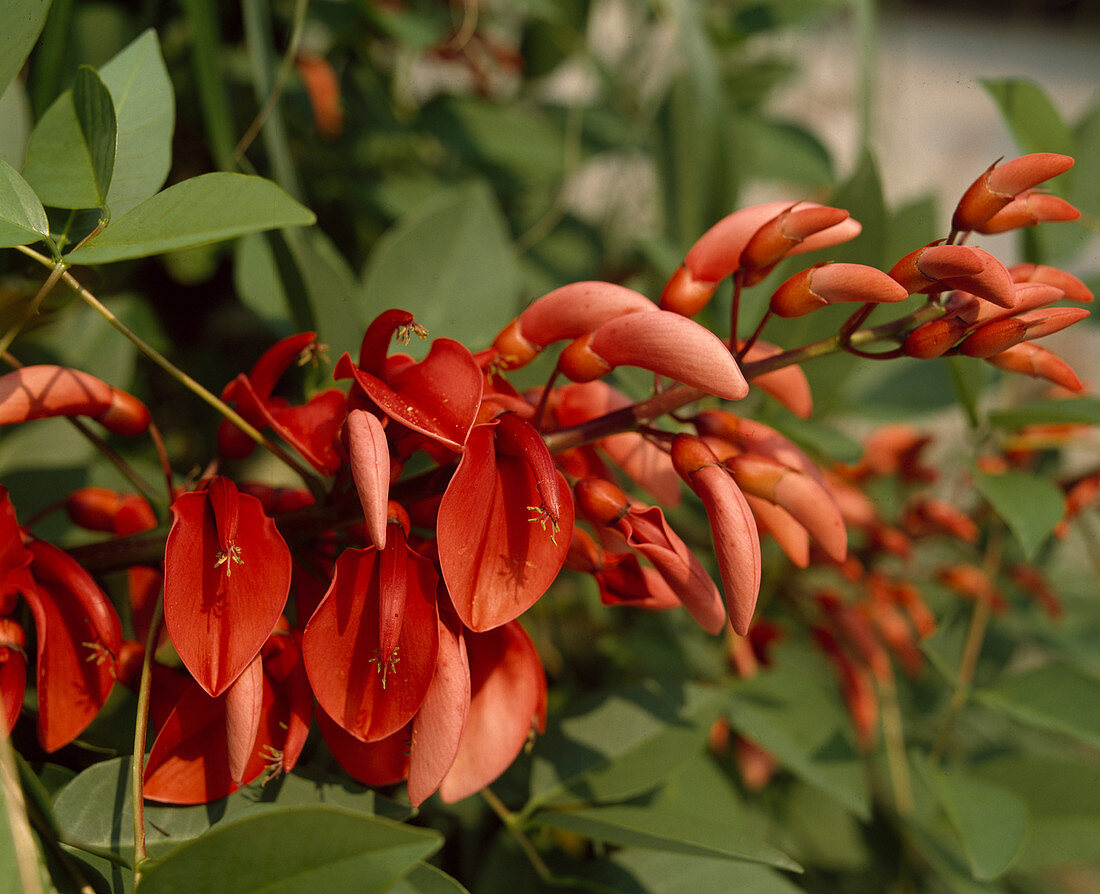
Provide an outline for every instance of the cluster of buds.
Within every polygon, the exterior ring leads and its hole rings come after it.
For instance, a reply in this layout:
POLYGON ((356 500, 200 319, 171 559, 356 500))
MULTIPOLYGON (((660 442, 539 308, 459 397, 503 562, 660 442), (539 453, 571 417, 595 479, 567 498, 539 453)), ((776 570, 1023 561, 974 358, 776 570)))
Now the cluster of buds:
MULTIPOLYGON (((479 354, 450 338, 436 338, 420 362, 390 346, 426 334, 407 311, 385 310, 366 329, 357 358, 339 357, 333 386, 296 405, 276 395, 279 381, 298 358, 321 353, 313 332, 282 339, 224 389, 218 459, 185 490, 170 481, 170 530, 158 542, 153 507, 136 497, 86 490, 69 501, 74 523, 114 535, 146 534, 97 558, 95 543, 75 553, 97 570, 128 568, 133 635, 158 643, 152 604, 163 580, 164 628, 178 662, 161 665, 165 650, 144 657, 156 738, 145 772, 145 796, 170 803, 198 803, 221 797, 260 777, 292 769, 301 753, 314 717, 334 757, 354 777, 373 786, 406 782, 414 806, 438 791, 445 801, 461 799, 495 780, 546 721, 546 678, 535 647, 518 620, 567 568, 593 577, 605 603, 685 610, 709 633, 750 634, 762 582, 760 537, 772 537, 797 568, 816 562, 849 569, 848 527, 888 531, 852 484, 829 472, 777 430, 727 408, 757 387, 803 418, 813 410, 809 383, 798 364, 814 353, 780 349, 757 338, 770 316, 794 317, 842 300, 861 305, 834 341, 837 351, 889 339, 917 357, 929 342, 1079 388, 1081 384, 1032 346, 1024 361, 1013 360, 1029 339, 1077 321, 1085 312, 1046 307, 1059 297, 1091 298, 1075 278, 1043 268, 1006 268, 985 251, 951 243, 916 249, 888 273, 858 264, 817 264, 787 279, 773 294, 766 314, 748 340, 737 336, 738 297, 791 255, 835 245, 859 234, 845 210, 807 203, 769 203, 733 213, 704 234, 666 285, 659 303, 619 284, 589 281, 564 286, 534 301, 479 354), (310 489, 280 489, 233 478, 227 470, 266 440, 265 428, 296 453, 310 489), (683 482, 700 500, 710 525, 721 588, 660 508, 679 503, 683 482), (735 281, 734 318, 725 338, 691 320, 728 275, 735 281), (508 374, 564 341, 547 385, 522 394, 508 382, 508 374), (874 305, 898 302, 927 295, 921 308, 882 328, 858 329, 874 305), (622 365, 652 372, 654 390, 637 401, 606 381, 622 365), (929 337, 933 323, 952 335, 929 337)), ((20 593, 36 619, 40 739, 49 751, 74 739, 103 705, 115 676, 129 684, 145 646, 124 642, 115 608, 76 560, 21 528, 6 497, 0 507, 0 718, 10 730, 21 706, 28 655, 22 628, 11 619, 20 593)), ((917 593, 898 579, 852 573, 868 595, 858 607, 834 593, 817 594, 817 638, 840 668, 861 734, 872 728, 866 680, 891 672, 886 648, 913 672, 921 660, 912 643, 935 625, 917 593)), ((0 378, 0 424, 81 414, 126 437, 147 431, 150 413, 137 400, 86 374, 57 367, 26 367, 0 378)), ((991 169, 959 205, 954 230, 977 229, 1003 212, 1057 156, 991 169)), ((911 507, 911 529, 970 531, 948 508, 929 501, 911 507)), ((1013 221, 1043 204, 1023 199, 1013 221)))

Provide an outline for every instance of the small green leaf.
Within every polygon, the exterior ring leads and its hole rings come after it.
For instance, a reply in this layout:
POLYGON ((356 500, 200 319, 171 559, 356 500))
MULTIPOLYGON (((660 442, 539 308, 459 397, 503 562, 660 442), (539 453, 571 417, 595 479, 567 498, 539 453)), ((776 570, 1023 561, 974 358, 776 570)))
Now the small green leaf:
POLYGON ((1049 424, 1078 423, 1100 425, 1100 399, 1087 397, 1078 398, 1042 400, 1009 409, 993 411, 989 415, 989 422, 996 427, 1012 430, 1034 424, 1049 424))
POLYGON ((421 863, 413 868, 411 872, 388 889, 389 894, 468 894, 467 889, 452 877, 428 863, 421 863))
POLYGON ((150 198, 120 217, 66 258, 71 263, 103 263, 146 256, 223 240, 244 234, 282 227, 312 224, 315 219, 312 213, 289 197, 273 182, 257 177, 221 172, 205 174, 179 183, 150 198))
POLYGON ((1038 669, 1007 678, 993 686, 975 691, 974 697, 984 703, 1003 712, 1028 725, 1053 732, 1061 733, 1100 749, 1100 712, 1096 709, 1100 700, 1100 679, 1069 665, 1053 662, 1038 669))
POLYGON ((0 159, 0 248, 22 245, 38 241, 49 234, 49 226, 43 206, 30 186, 15 169, 0 159))
POLYGON ((117 144, 117 123, 112 97, 94 69, 88 66, 79 66, 72 90, 72 100, 76 116, 91 163, 94 183, 100 207, 104 206, 110 187, 114 169, 117 144))
POLYGON ((1030 559, 1047 539, 1064 514, 1064 497, 1062 491, 1048 479, 1029 474, 1013 472, 994 474, 973 472, 975 485, 1009 527, 1022 547, 1025 557, 1030 559))
POLYGON ((629 805, 617 805, 560 812, 545 811, 538 813, 532 820, 538 824, 567 831, 588 838, 619 845, 708 857, 718 857, 767 864, 791 871, 802 871, 797 863, 765 842, 732 831, 727 827, 688 813, 675 813, 655 808, 629 805))
POLYGON ((191 894, 197 890, 209 894, 290 894, 303 891, 354 891, 358 894, 380 894, 441 846, 443 838, 437 833, 335 807, 266 808, 219 824, 201 837, 183 845, 145 870, 141 885, 142 894, 191 894))
POLYGON ((1038 85, 1027 79, 982 79, 982 84, 997 104, 1005 121, 1021 150, 1026 153, 1043 152, 1052 152, 1070 155, 1074 154, 1074 139, 1068 127, 1046 95, 1038 85))
MULTIPOLYGON (((170 165, 174 117, 174 94, 154 31, 147 30, 99 69, 99 77, 111 94, 116 118, 117 136, 113 173, 106 199, 115 218, 154 194, 163 184, 170 165)), ((101 204, 96 188, 96 172, 79 122, 72 91, 67 91, 59 96, 37 122, 30 139, 23 175, 34 188, 45 205, 63 208, 92 208, 101 204)))
POLYGON ((1022 799, 1007 789, 956 771, 934 772, 935 786, 940 802, 960 839, 974 877, 979 880, 990 880, 1004 874, 1021 848, 1027 825, 1027 811, 1022 799))
POLYGON ((804 890, 770 867, 758 864, 635 848, 629 848, 615 853, 611 858, 585 867, 584 878, 593 882, 607 884, 607 890, 629 894, 730 894, 798 894, 804 890))
POLYGON ((0 95, 4 92, 20 70, 36 42, 45 22, 50 6, 50 0, 11 0, 3 5, 3 26, 0 30, 0 95))
POLYGON ((519 270, 506 222, 493 195, 483 182, 471 182, 440 194, 405 217, 378 241, 364 271, 362 290, 369 316, 394 305, 412 312, 434 337, 445 336, 457 339, 475 349, 486 346, 488 339, 518 311, 519 270))

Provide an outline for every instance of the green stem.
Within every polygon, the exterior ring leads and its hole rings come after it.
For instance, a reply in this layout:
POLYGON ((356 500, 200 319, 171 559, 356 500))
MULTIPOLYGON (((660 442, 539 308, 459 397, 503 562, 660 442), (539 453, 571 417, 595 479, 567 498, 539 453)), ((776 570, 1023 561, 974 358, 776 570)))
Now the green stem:
POLYGON ((5 353, 30 319, 37 314, 42 303, 65 273, 66 267, 63 262, 52 262, 39 254, 40 259, 45 261, 45 265, 52 268, 49 275, 34 297, 28 304, 21 317, 0 339, 0 354, 5 353))
POLYGON ((541 879, 549 882, 553 877, 551 871, 522 830, 521 824, 516 814, 512 813, 489 788, 485 786, 480 793, 483 798, 518 844, 541 879))
POLYGON ((156 604, 145 645, 139 688, 132 763, 132 799, 134 854, 134 887, 136 888, 141 876, 141 863, 146 857, 143 783, 145 747, 150 699, 152 665, 160 630, 163 611, 163 597, 159 597, 156 604))
MULTIPOLYGON (((174 379, 209 405, 241 430, 260 446, 267 450, 298 474, 316 497, 323 495, 324 486, 316 476, 281 448, 270 440, 219 398, 177 367, 128 327, 69 273, 64 272, 60 275, 64 282, 147 357, 159 366, 174 379)), ((49 260, 37 252, 24 246, 17 246, 18 250, 47 266, 53 266, 49 260)))
POLYGON ((899 705, 895 678, 891 675, 885 680, 878 681, 879 696, 882 707, 882 719, 883 735, 894 798, 894 807, 899 816, 905 818, 912 815, 914 808, 914 800, 912 783, 905 746, 903 720, 899 705))

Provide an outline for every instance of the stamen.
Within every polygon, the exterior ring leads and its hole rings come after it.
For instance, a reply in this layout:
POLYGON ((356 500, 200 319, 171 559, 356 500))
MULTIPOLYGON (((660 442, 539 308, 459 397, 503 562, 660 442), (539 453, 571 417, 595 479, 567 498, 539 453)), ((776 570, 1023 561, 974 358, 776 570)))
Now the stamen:
POLYGON ((548 521, 551 525, 550 538, 552 543, 556 546, 556 534, 559 529, 559 524, 557 519, 553 517, 545 507, 541 506, 526 506, 527 510, 536 514, 527 520, 530 522, 538 522, 541 528, 546 531, 548 521))
POLYGON ((394 333, 394 339, 396 343, 403 346, 409 344, 411 338, 414 334, 422 340, 427 338, 428 334, 428 330, 420 324, 413 321, 410 323, 398 326, 394 333))
POLYGON ((97 642, 82 642, 81 645, 91 651, 85 658, 85 662, 94 662, 98 667, 109 663, 109 671, 113 679, 116 673, 116 664, 114 654, 103 643, 97 642))
POLYGON ((397 654, 400 646, 396 646, 388 659, 383 659, 380 655, 378 649, 374 650, 376 657, 369 658, 367 663, 372 663, 376 665, 376 670, 381 676, 381 683, 384 691, 386 687, 387 676, 390 672, 396 675, 396 666, 400 659, 397 654))
POLYGON ((230 578, 233 563, 244 565, 240 549, 235 542, 231 542, 227 550, 219 550, 216 556, 215 568, 225 564, 226 568, 226 576, 230 578))
POLYGON ((285 771, 283 751, 270 745, 264 745, 261 749, 261 754, 267 766, 260 779, 261 787, 282 775, 285 771))

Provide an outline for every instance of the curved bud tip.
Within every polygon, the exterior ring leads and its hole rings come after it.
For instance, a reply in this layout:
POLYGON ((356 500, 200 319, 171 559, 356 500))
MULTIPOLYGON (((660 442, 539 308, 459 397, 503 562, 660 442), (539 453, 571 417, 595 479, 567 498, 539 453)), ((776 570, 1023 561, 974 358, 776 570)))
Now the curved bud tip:
POLYGON ((995 164, 985 171, 967 190, 959 201, 952 218, 952 228, 958 232, 974 230, 980 227, 1011 202, 1018 194, 1068 170, 1075 163, 1071 157, 1052 153, 1034 153, 1017 158, 1000 165, 995 164))
POLYGON ((660 298, 661 309, 690 317, 701 311, 709 302, 716 291, 717 283, 697 280, 685 266, 680 265, 664 286, 660 298))
POLYGON ((625 495, 617 486, 603 478, 585 478, 574 484, 574 494, 577 507, 586 518, 595 524, 603 526, 611 526, 620 520, 629 511, 629 503, 625 495))

